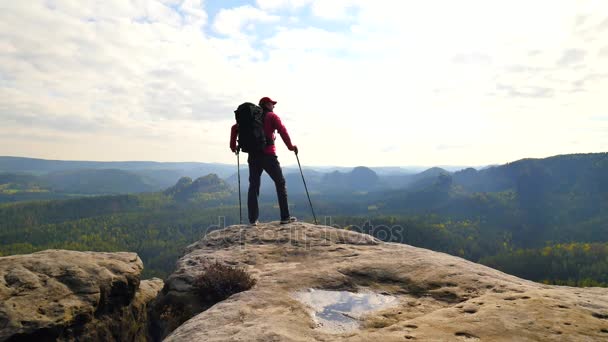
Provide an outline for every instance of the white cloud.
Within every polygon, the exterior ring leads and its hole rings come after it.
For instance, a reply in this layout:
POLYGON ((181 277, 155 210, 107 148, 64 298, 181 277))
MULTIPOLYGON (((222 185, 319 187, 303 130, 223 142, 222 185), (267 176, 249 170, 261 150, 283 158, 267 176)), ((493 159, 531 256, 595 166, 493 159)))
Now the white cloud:
POLYGON ((301 29, 284 29, 279 31, 271 38, 264 40, 264 44, 276 50, 299 50, 303 51, 310 50, 321 50, 325 51, 342 50, 350 49, 351 43, 351 39, 343 33, 338 33, 312 27, 301 29))
POLYGON ((159 2, 165 5, 170 6, 178 6, 185 0, 159 0, 159 2))
POLYGON ((326 19, 334 20, 338 20, 349 19, 348 9, 355 7, 356 1, 352 0, 337 0, 327 1, 317 0, 312 3, 312 13, 318 17, 326 19))
POLYGON ((608 18, 605 18, 602 22, 599 27, 600 30, 604 30, 608 29, 608 18))
POLYGON ((263 11, 248 5, 247 5, 231 9, 222 9, 217 15, 213 24, 213 27, 216 32, 227 36, 236 37, 243 37, 242 28, 248 24, 253 23, 266 23, 279 21, 279 16, 270 15, 263 11))
POLYGON ((200 120, 217 120, 231 112, 233 104, 241 94, 231 86, 233 71, 227 69, 229 64, 206 42, 200 31, 193 29, 189 22, 180 23, 175 16, 166 14, 162 4, 153 4, 139 11, 123 12, 126 17, 112 17, 110 21, 99 17, 88 20, 93 11, 82 5, 80 14, 70 2, 57 2, 53 8, 37 5, 13 3, 1 13, 0 46, 5 47, 0 56, 0 118, 21 128, 17 131, 45 130, 68 136, 77 136, 84 132, 102 137, 121 137, 127 141, 135 136, 146 137, 162 136, 164 140, 201 136, 203 131, 179 130, 171 122, 189 120, 193 128, 199 126, 200 120), (162 8, 152 18, 148 8, 162 8), (52 35, 47 35, 48 27, 53 27, 52 35), (147 15, 150 21, 138 21, 147 15), (68 17, 61 9, 71 12, 68 17))
POLYGON ((348 10, 357 7, 359 0, 333 0, 329 1, 325 0, 257 0, 256 2, 258 7, 263 10, 274 12, 272 11, 286 10, 291 12, 303 9, 305 7, 310 6, 311 12, 313 15, 319 18, 331 20, 343 20, 349 18, 348 10))
POLYGON ((203 9, 204 1, 200 0, 184 0, 179 9, 184 13, 184 19, 187 24, 197 26, 202 26, 206 24, 207 20, 207 14, 203 9))
POLYGON ((583 62, 586 54, 587 54, 586 51, 578 49, 568 49, 563 52, 563 54, 557 63, 563 66, 568 66, 577 64, 583 62))
POLYGON ((159 22, 170 25, 176 27, 181 26, 181 16, 175 11, 171 8, 159 2, 155 1, 146 2, 147 8, 146 15, 147 13, 146 19, 152 22, 159 22))
MULTIPOLYGON (((608 38, 603 30, 608 3, 595 1, 432 1, 419 2, 375 1, 257 0, 257 8, 249 5, 221 10, 209 19, 200 0, 110 1, 85 4, 78 1, 58 0, 54 1, 5 2, 0 17, 0 154, 27 155, 52 158, 187 160, 233 162, 226 141, 236 105, 268 96, 279 99, 277 110, 302 152, 301 157, 307 164, 379 165, 436 164, 486 164, 561 153, 599 151, 608 149, 607 122, 589 119, 605 116, 605 91, 608 87, 608 38), (29 135, 40 138, 30 144, 22 138, 29 135)), ((278 142, 279 154, 287 156, 285 146, 278 142)))
POLYGON ((273 11, 283 9, 298 9, 310 4, 313 0, 256 0, 257 6, 264 10, 268 10, 273 11))

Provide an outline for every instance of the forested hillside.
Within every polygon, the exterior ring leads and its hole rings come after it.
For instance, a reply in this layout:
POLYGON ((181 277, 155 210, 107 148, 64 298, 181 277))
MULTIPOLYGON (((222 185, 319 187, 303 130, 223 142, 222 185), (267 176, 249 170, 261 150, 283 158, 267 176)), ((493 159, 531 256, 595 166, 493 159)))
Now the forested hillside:
MULTIPOLYGON (((608 253, 608 154, 570 155, 537 160, 529 159, 477 171, 469 169, 454 173, 436 168, 413 180, 407 189, 344 192, 312 193, 312 200, 320 223, 366 232, 385 240, 405 243, 461 256, 532 280, 571 285, 607 285, 608 253)), ((162 192, 133 195, 109 196, 67 200, 5 204, 0 206, 0 254, 24 253, 47 248, 65 248, 85 250, 131 250, 140 254, 147 267, 146 274, 163 276, 170 271, 182 248, 222 222, 228 225, 238 223, 238 194, 218 176, 210 175, 195 180, 184 178, 162 192)), ((274 190, 262 189, 262 221, 279 219, 274 190)), ((310 208, 305 194, 290 194, 291 212, 301 219, 311 220, 310 208)), ((360 169, 362 179, 376 185, 377 179, 366 169, 360 169)), ((288 180, 288 190, 297 185, 295 180, 288 180)), ((336 178, 348 173, 334 173, 336 178)), ((246 218, 246 206, 243 202, 243 213, 246 218)))
MULTIPOLYGON (((0 205, 0 255, 21 254, 52 248, 100 251, 132 251, 137 252, 146 265, 145 276, 165 276, 172 270, 175 261, 184 246, 198 239, 209 230, 236 223, 234 207, 225 207, 222 200, 227 194, 221 192, 200 192, 189 201, 180 196, 176 198, 171 194, 155 193, 132 195, 102 196, 87 198, 6 204, 0 205)), ((200 184, 206 181, 211 190, 221 189, 222 182, 216 176, 198 180, 200 184), (215 180, 219 180, 218 187, 209 184, 215 180)))

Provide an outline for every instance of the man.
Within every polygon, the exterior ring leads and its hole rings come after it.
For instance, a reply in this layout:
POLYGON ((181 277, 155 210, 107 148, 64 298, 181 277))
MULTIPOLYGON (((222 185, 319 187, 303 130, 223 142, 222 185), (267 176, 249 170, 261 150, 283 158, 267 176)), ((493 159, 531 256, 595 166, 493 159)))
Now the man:
MULTIPOLYGON (((282 139, 289 150, 298 153, 297 146, 293 145, 287 130, 279 118, 273 111, 277 102, 267 97, 263 97, 259 102, 259 106, 264 110, 264 131, 266 138, 269 143, 264 147, 263 152, 249 153, 248 159, 249 171, 248 212, 249 223, 253 226, 257 226, 259 216, 258 199, 262 172, 266 171, 271 178, 275 183, 280 210, 281 224, 285 224, 297 221, 295 217, 290 216, 288 205, 285 179, 276 154, 276 148, 274 142, 276 138, 275 131, 278 131, 282 139)), ((238 124, 234 124, 231 129, 230 146, 231 150, 235 153, 240 152, 237 146, 238 124)))

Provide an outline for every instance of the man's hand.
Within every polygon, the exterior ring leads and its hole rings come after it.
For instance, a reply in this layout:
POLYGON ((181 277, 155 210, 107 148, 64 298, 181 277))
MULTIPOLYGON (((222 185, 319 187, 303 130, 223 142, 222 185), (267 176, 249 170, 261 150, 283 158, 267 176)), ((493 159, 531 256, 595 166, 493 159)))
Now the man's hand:
POLYGON ((240 154, 239 153, 240 148, 238 147, 236 148, 231 148, 232 152, 236 154, 240 154))
POLYGON ((295 152, 296 156, 298 153, 298 147, 295 145, 293 145, 293 146, 290 150, 295 152))

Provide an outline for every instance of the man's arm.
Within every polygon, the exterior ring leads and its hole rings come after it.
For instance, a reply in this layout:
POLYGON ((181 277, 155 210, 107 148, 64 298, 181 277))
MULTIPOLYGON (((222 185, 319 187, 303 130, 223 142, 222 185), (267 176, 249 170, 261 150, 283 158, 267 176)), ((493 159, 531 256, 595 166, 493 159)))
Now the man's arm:
POLYGON ((230 142, 230 149, 233 151, 231 152, 236 152, 237 150, 237 142, 238 128, 238 124, 234 124, 231 129, 230 142))

